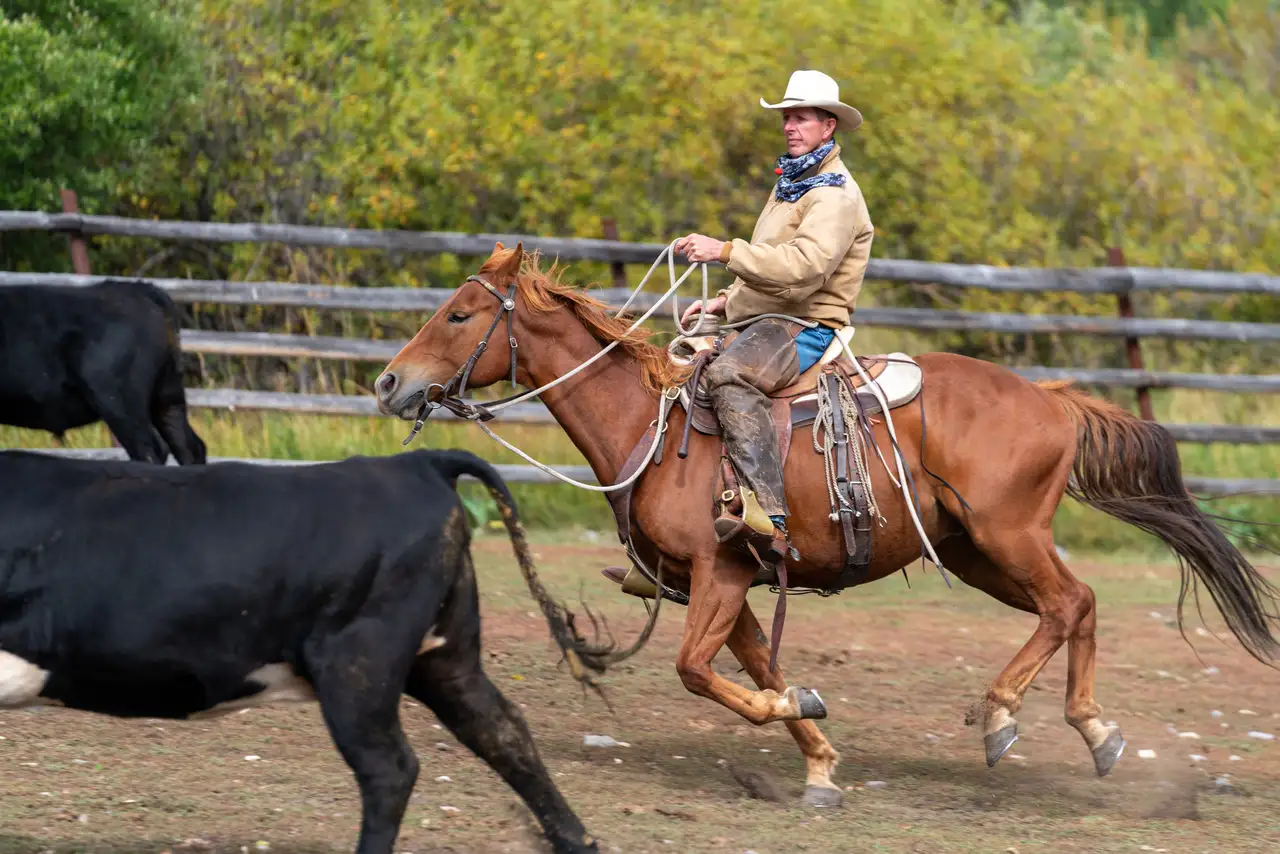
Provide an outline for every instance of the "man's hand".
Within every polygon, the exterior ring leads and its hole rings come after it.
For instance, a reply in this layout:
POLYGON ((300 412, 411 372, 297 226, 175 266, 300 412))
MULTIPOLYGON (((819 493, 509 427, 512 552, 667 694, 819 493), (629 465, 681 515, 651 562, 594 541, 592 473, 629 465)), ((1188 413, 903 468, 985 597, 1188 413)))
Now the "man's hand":
MULTIPOLYGON (((706 308, 708 314, 719 315, 723 314, 728 299, 724 296, 718 296, 708 300, 706 308)), ((702 302, 699 300, 687 308, 683 313, 681 319, 681 326, 687 325, 690 319, 697 316, 700 312, 702 307, 702 302)))
POLYGON ((678 240, 675 245, 675 251, 685 256, 690 263, 714 262, 719 260, 724 245, 723 241, 695 233, 678 240))

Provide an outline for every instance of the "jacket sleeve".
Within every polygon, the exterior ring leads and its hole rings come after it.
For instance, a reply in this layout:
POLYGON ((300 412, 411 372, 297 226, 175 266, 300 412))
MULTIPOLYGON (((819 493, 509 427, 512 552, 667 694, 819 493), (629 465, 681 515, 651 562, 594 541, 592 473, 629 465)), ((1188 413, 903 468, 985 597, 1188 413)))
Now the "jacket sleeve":
POLYGON ((776 245, 753 244, 741 239, 732 240, 727 269, 743 280, 745 286, 761 293, 793 300, 803 299, 818 289, 834 271, 851 246, 860 226, 858 204, 850 194, 841 190, 821 188, 809 192, 816 195, 792 238, 776 245))

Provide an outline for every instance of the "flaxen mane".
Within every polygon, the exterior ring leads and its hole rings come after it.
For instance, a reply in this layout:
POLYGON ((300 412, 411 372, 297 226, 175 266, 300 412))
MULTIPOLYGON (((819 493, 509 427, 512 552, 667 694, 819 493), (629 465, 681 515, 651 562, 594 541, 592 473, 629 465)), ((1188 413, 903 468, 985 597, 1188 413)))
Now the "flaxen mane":
MULTIPOLYGON (((562 306, 570 308, 597 340, 605 344, 620 341, 619 348, 636 361, 640 367, 642 384, 650 393, 661 394, 663 389, 682 382, 688 375, 687 369, 673 363, 664 349, 650 342, 648 332, 642 328, 626 333, 633 321, 614 317, 608 306, 579 289, 559 281, 564 269, 555 263, 545 273, 540 267, 538 253, 525 253, 518 285, 525 304, 533 311, 543 313, 562 306)), ((497 252, 481 268, 481 273, 501 267, 515 249, 497 252)))

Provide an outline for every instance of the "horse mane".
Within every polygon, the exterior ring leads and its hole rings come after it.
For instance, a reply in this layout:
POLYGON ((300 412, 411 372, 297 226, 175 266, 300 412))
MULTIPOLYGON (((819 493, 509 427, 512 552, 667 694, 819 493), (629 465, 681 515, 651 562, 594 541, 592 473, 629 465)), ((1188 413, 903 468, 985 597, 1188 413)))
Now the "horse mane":
MULTIPOLYGON (((560 307, 568 307, 599 342, 606 344, 619 341, 619 348, 638 363, 642 385, 649 392, 658 396, 666 388, 683 382, 689 374, 688 369, 673 362, 665 349, 650 342, 648 332, 641 328, 627 333, 632 321, 612 316, 608 306, 580 289, 561 281, 565 266, 554 263, 545 271, 541 269, 539 252, 524 253, 517 287, 527 306, 534 312, 545 313, 560 307)), ((482 274, 502 267, 516 250, 508 249, 496 252, 480 269, 482 274)))

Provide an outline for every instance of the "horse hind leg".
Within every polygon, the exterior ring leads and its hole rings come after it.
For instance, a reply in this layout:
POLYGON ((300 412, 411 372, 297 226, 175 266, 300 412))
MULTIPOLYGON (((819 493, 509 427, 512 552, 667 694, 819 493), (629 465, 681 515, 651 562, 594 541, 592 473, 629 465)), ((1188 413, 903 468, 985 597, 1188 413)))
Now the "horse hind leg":
POLYGON ((780 693, 773 689, 752 691, 714 673, 710 663, 730 636, 745 605, 747 592, 756 571, 744 565, 720 564, 713 558, 693 560, 691 591, 684 632, 676 663, 677 671, 686 689, 695 694, 712 699, 756 725, 778 721, 825 717, 827 711, 815 693, 801 688, 791 687, 780 693))
MULTIPOLYGON (((1068 638, 1068 677, 1065 720, 1081 734, 1092 754, 1098 776, 1108 776, 1124 749, 1125 741, 1118 727, 1104 725, 1101 721, 1102 708, 1093 698, 1096 649, 1096 605, 1094 593, 1087 585, 1081 584, 1085 595, 1085 610, 1068 638)), ((1069 572, 1055 551, 1053 556, 1065 574, 1069 572)))
POLYGON ((1068 645, 1069 667, 1066 720, 1083 735, 1092 752, 1100 774, 1108 773, 1124 744, 1117 730, 1105 728, 1098 721, 1102 709, 1093 701, 1094 597, 1092 590, 1073 576, 1059 557, 1047 530, 1043 535, 1013 532, 980 550, 968 539, 945 542, 946 554, 940 555, 949 568, 966 583, 1015 608, 1038 615, 1040 621, 1034 633, 994 681, 979 708, 972 710, 965 723, 974 724, 982 718, 987 765, 992 768, 1008 751, 1017 739, 1017 722, 1015 716, 1032 681, 1062 645, 1068 645))
MULTIPOLYGON (((817 807, 836 807, 843 802, 842 790, 831 779, 840 756, 812 720, 787 720, 786 725, 806 759, 807 775, 804 801, 807 805, 817 807)), ((727 645, 759 688, 782 692, 788 690, 781 669, 769 670, 770 651, 768 641, 749 605, 744 603, 727 641, 727 645)))

